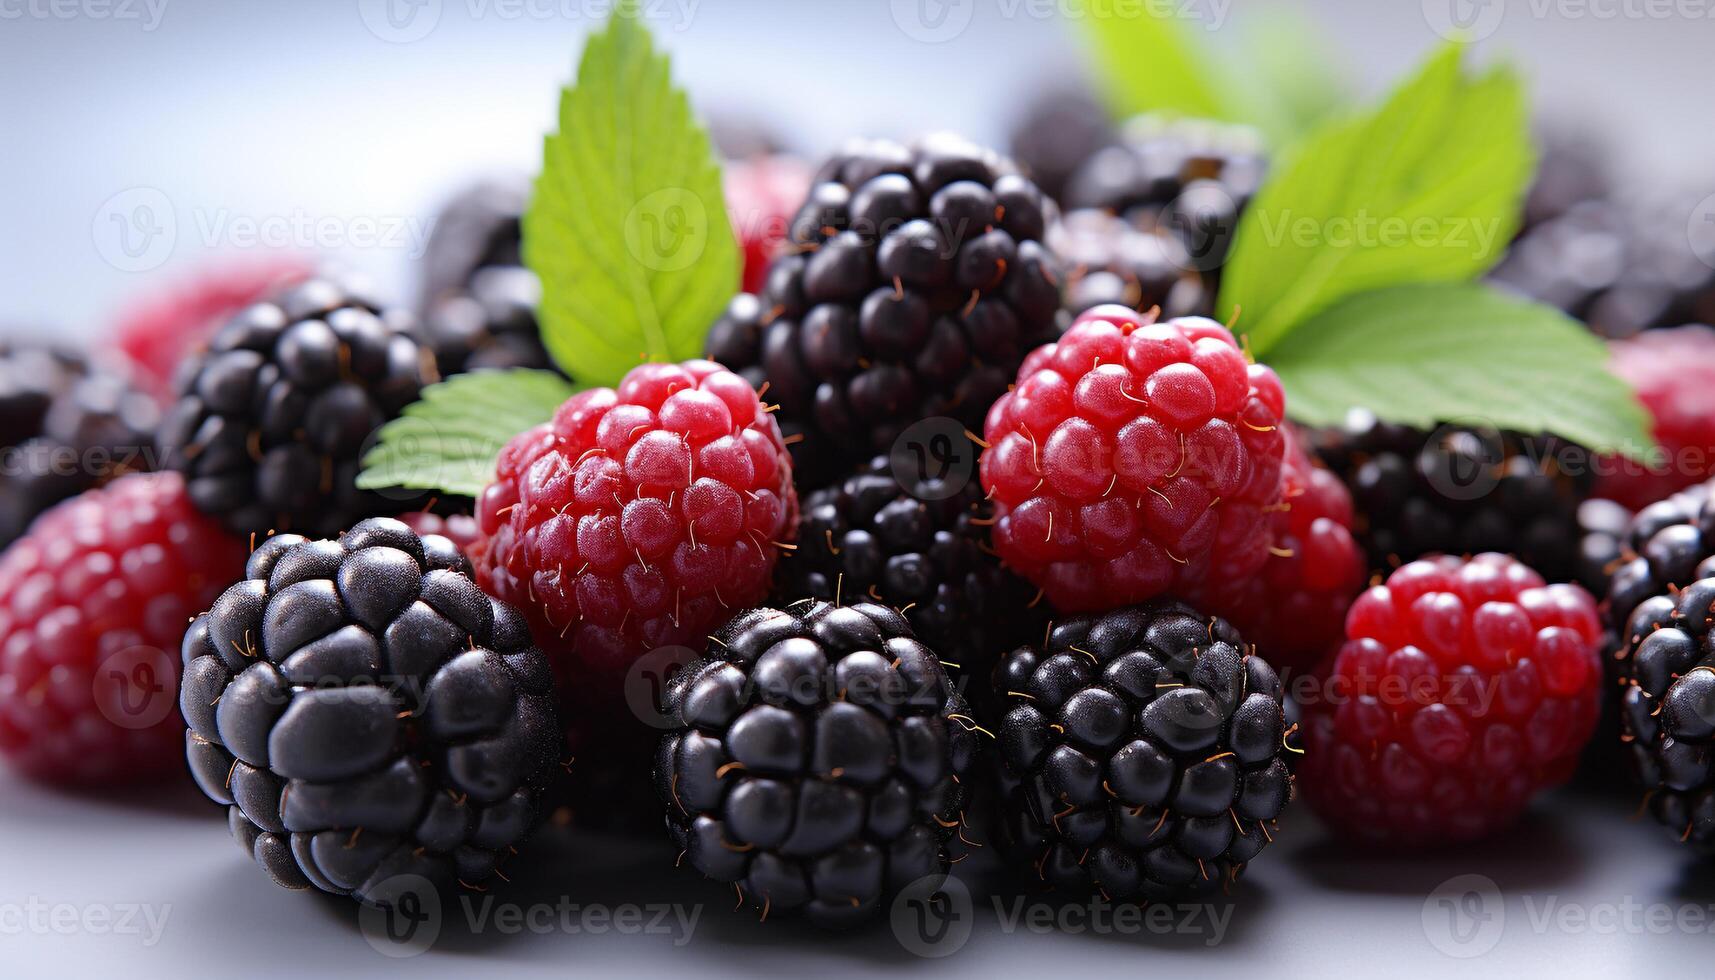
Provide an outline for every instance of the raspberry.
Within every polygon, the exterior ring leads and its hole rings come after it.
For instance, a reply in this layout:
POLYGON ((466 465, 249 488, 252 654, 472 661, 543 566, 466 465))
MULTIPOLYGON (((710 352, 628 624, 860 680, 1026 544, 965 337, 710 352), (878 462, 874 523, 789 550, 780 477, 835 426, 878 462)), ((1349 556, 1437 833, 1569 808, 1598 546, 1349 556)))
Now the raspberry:
POLYGON ((1260 574, 1250 579, 1214 583, 1209 596, 1197 598, 1198 605, 1230 621, 1278 667, 1310 671, 1344 639, 1346 612, 1365 584, 1366 570, 1365 556, 1350 531, 1355 519, 1351 497, 1341 480, 1311 457, 1301 434, 1288 425, 1282 479, 1284 504, 1272 516, 1270 556, 1260 574))
POLYGON ((469 556, 480 537, 479 525, 473 516, 462 514, 441 515, 430 511, 419 511, 398 516, 419 537, 433 535, 448 539, 462 553, 469 556))
POLYGON ((187 724, 185 750, 193 775, 208 798, 226 807, 233 835, 279 885, 295 889, 315 888, 385 907, 401 875, 416 875, 443 887, 480 885, 535 827, 541 798, 561 758, 550 667, 518 611, 485 595, 471 579, 469 561, 444 537, 419 537, 397 520, 363 520, 334 542, 280 534, 252 553, 243 580, 227 589, 184 635, 181 705, 187 724))
POLYGON ((1026 352, 1057 335, 1060 297, 1054 258, 1041 241, 1055 206, 1004 160, 953 136, 932 137, 910 149, 885 141, 854 145, 825 163, 790 227, 790 248, 768 268, 762 329, 711 332, 708 355, 740 372, 766 381, 768 398, 779 401, 783 424, 805 436, 793 455, 824 453, 845 461, 888 452, 904 429, 926 417, 947 416, 972 429, 1009 382, 1026 352))
POLYGON ((804 162, 789 156, 771 155, 731 162, 724 171, 724 194, 733 230, 739 241, 743 257, 742 289, 749 294, 762 291, 769 263, 783 249, 792 217, 810 187, 812 171, 804 162))
POLYGON ((422 388, 438 377, 408 315, 384 311, 327 280, 311 280, 246 310, 216 333, 205 354, 187 363, 180 376, 179 399, 160 428, 163 464, 186 475, 191 497, 204 512, 219 517, 240 534, 285 531, 333 534, 378 511, 404 511, 416 495, 359 490, 355 484, 361 457, 376 430, 417 399, 422 388))
POLYGON ((1002 838, 1045 882, 1081 892, 1096 889, 1111 901, 1163 899, 1228 886, 1273 837, 1272 826, 1291 796, 1292 778, 1285 762, 1283 696, 1279 677, 1261 657, 1246 654, 1244 642, 1230 624, 1175 601, 1163 601, 1059 621, 1041 650, 1026 645, 1005 658, 995 675, 996 694, 1007 706, 997 734, 1002 762, 1002 838))
POLYGON ((196 276, 143 299, 137 306, 128 307, 114 328, 111 340, 138 368, 139 381, 162 400, 172 398, 174 375, 182 361, 207 342, 220 326, 244 308, 280 288, 309 277, 308 264, 289 257, 271 257, 264 260, 209 267, 196 276))
POLYGON ((1424 845, 1478 839, 1513 823, 1537 792, 1568 779, 1596 723, 1602 686, 1597 609, 1590 595, 1577 585, 1544 585, 1541 575, 1510 557, 1490 553, 1467 559, 1441 557, 1408 563, 1354 601, 1347 620, 1347 641, 1337 655, 1320 697, 1306 707, 1306 743, 1298 774, 1307 799, 1337 830, 1367 842, 1424 845))
POLYGON ((1358 528, 1372 568, 1387 570, 1430 553, 1473 554, 1488 551, 1511 553, 1551 581, 1568 581, 1577 573, 1577 509, 1595 483, 1593 461, 1586 449, 1552 436, 1443 425, 1433 432, 1381 422, 1365 411, 1353 410, 1342 432, 1322 431, 1313 436, 1318 453, 1348 485, 1360 517, 1358 528))
POLYGON ((1647 331, 1629 339, 1610 343, 1610 369, 1631 386, 1652 417, 1652 435, 1665 454, 1665 462, 1647 467, 1629 459, 1602 458, 1595 493, 1637 510, 1715 474, 1715 328, 1703 325, 1689 325, 1676 328, 1647 331))
POLYGON ((662 699, 663 708, 675 726, 660 742, 654 784, 668 811, 667 826, 688 864, 712 879, 737 883, 741 900, 769 914, 802 913, 818 924, 843 925, 876 915, 888 897, 922 878, 946 873, 962 825, 966 775, 978 749, 976 732, 934 652, 914 637, 905 619, 889 607, 866 603, 844 607, 807 600, 782 610, 763 608, 743 612, 711 638, 707 656, 675 673, 662 699))
POLYGON ((804 501, 798 546, 780 565, 781 595, 799 598, 875 600, 902 610, 917 636, 941 656, 969 700, 982 701, 969 682, 982 689, 998 656, 1022 635, 1040 634, 1044 614, 1032 607, 1033 589, 1001 566, 990 546, 988 509, 974 480, 949 496, 935 483, 925 482, 918 497, 899 482, 887 457, 879 457, 839 484, 813 492, 804 501))
POLYGON ((613 693, 601 680, 617 681, 633 659, 655 647, 697 644, 732 613, 764 598, 776 560, 776 544, 790 539, 798 521, 792 467, 777 427, 749 384, 712 361, 690 361, 680 365, 646 364, 635 368, 613 389, 592 389, 577 394, 559 409, 553 421, 515 437, 500 455, 497 476, 477 502, 481 538, 474 559, 489 592, 524 609, 563 671, 578 666, 579 685, 613 693))
POLYGON ((154 468, 153 435, 161 414, 153 399, 134 384, 134 372, 124 361, 93 358, 44 343, 0 343, 0 550, 24 533, 38 514, 116 474, 154 468))
POLYGON ((1250 365, 1230 333, 1214 321, 1195 317, 1156 322, 1123 307, 1105 306, 1085 312, 1059 342, 1033 351, 1019 371, 1017 385, 989 409, 981 467, 982 483, 997 507, 994 546, 1008 565, 1044 589, 1053 606, 1064 612, 1101 609, 1255 576, 1269 557, 1268 513, 1281 504, 1284 394, 1276 375, 1264 365, 1250 365))
POLYGON ((181 771, 182 723, 173 705, 178 685, 177 647, 187 621, 241 574, 246 546, 194 509, 178 474, 131 474, 44 513, 30 532, 0 555, 0 751, 25 774, 48 783, 97 786, 170 777, 181 771))

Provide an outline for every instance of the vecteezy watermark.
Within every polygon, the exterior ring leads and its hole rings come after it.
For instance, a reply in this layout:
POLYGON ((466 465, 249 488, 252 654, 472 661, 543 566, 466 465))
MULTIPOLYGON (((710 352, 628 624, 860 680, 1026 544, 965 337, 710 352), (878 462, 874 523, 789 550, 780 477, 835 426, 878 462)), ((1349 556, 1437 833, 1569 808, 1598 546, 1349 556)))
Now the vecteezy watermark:
POLYGON ((1426 898, 1421 912, 1422 928, 1431 945, 1449 957, 1464 959, 1484 955, 1499 943, 1505 927, 1506 912, 1499 887, 1491 878, 1478 874, 1467 874, 1448 879, 1426 898))
POLYGON ((974 928, 974 908, 971 893, 960 880, 943 875, 930 875, 915 880, 899 892, 890 905, 890 924, 896 940, 907 951, 924 958, 942 958, 956 953, 966 945, 974 928))
POLYGON ((948 499, 962 492, 975 474, 979 448, 971 439, 963 423, 950 417, 934 416, 914 423, 902 432, 889 451, 889 467, 899 486, 912 496, 923 501, 948 499))
MULTIPOLYGON (((997 15, 1004 20, 1028 19, 1046 22, 1085 19, 1127 20, 1145 18, 1173 19, 1200 24, 1208 31, 1219 30, 1227 20, 1233 0, 996 0, 997 15)), ((944 43, 960 37, 972 23, 977 0, 890 0, 891 15, 897 27, 911 39, 926 44, 944 43)))
POLYGON ((1422 0, 1422 10, 1426 22, 1435 33, 1450 40, 1479 41, 1492 35, 1510 15, 1539 21, 1550 20, 1607 22, 1620 21, 1715 21, 1715 0, 1422 0))
POLYGON ((126 189, 108 198, 97 210, 92 225, 92 236, 97 252, 111 266, 123 272, 145 272, 159 267, 171 257, 182 232, 189 232, 197 244, 205 248, 256 249, 314 251, 353 250, 396 250, 415 260, 423 254, 434 221, 415 215, 321 215, 298 209, 275 213, 245 213, 222 207, 192 206, 181 211, 166 193, 152 186, 126 189))
POLYGON ((1325 247, 1340 248, 1410 248, 1427 250, 1454 249, 1476 255, 1492 254, 1502 231, 1502 220, 1423 215, 1411 217, 1373 213, 1363 209, 1351 216, 1324 217, 1296 214, 1289 208, 1276 211, 1258 210, 1258 229, 1269 247, 1289 245, 1301 248, 1325 247))
POLYGON ((146 949, 159 943, 171 916, 172 904, 130 903, 96 903, 50 902, 32 895, 23 902, 0 903, 0 936, 32 935, 37 936, 67 936, 90 935, 136 937, 146 949))
POLYGON ((680 948, 692 940, 703 910, 702 905, 671 903, 579 903, 564 895, 555 901, 524 904, 501 901, 492 896, 463 894, 449 908, 433 884, 419 875, 398 875, 381 882, 358 913, 360 931, 375 950, 393 959, 417 956, 432 948, 448 924, 449 916, 457 915, 468 934, 529 935, 616 935, 661 937, 680 948))
POLYGON ((1703 264, 1715 269, 1715 194, 1711 194, 1700 201, 1692 210, 1687 222, 1687 238, 1693 252, 1703 264))
MULTIPOLYGON (((623 0, 461 0, 469 20, 602 22, 611 16, 623 0)), ((360 18, 369 32, 382 41, 398 44, 412 43, 428 37, 440 23, 446 0, 357 0, 360 18)), ((629 0, 640 19, 676 31, 682 31, 690 27, 700 0, 629 0)))
POLYGON ((675 727, 678 721, 666 709, 666 697, 668 686, 674 674, 701 656, 699 652, 687 646, 670 645, 656 648, 633 660, 629 666, 622 687, 623 696, 631 714, 650 727, 663 730, 675 727))
POLYGON ((177 657, 159 648, 143 644, 116 649, 101 658, 92 677, 92 691, 97 708, 108 721, 123 729, 138 730, 152 728, 166 720, 178 704, 179 665, 177 657))
POLYGON ((1508 897, 1491 878, 1480 874, 1463 874, 1445 881, 1426 898, 1422 911, 1424 933, 1433 947, 1449 957, 1465 959, 1483 956, 1498 946, 1511 923, 1537 936, 1586 934, 1648 936, 1683 934, 1704 935, 1715 933, 1715 905, 1692 903, 1642 902, 1629 894, 1599 901, 1567 901, 1560 896, 1523 893, 1508 897), (1515 898, 1524 916, 1509 915, 1509 899, 1515 898))
MULTIPOLYGON (((711 239, 710 209, 695 192, 682 188, 662 188, 646 195, 629 210, 623 224, 625 244, 630 255, 645 268, 657 272, 673 272, 688 268, 702 256, 711 239)), ((726 235, 729 231, 723 227, 718 232, 726 235)))
POLYGON ((0 20, 103 21, 138 23, 143 32, 151 32, 159 28, 170 0, 0 0, 0 20))

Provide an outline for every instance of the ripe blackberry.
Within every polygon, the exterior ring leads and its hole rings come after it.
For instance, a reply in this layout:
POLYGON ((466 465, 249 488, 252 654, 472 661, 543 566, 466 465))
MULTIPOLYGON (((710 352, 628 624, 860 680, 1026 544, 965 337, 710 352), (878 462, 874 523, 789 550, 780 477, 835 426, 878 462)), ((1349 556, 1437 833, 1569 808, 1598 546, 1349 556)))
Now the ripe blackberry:
POLYGON ((1631 526, 1623 560, 1615 572, 1604 612, 1617 637, 1621 679, 1621 726, 1635 775, 1647 793, 1647 804, 1654 816, 1676 836, 1700 851, 1715 852, 1715 764, 1710 753, 1715 734, 1715 664, 1710 657, 1708 633, 1715 611, 1715 484, 1705 483, 1639 511, 1631 526))
POLYGON ((1652 435, 1662 455, 1647 464, 1615 456, 1600 459, 1595 493, 1638 509, 1715 475, 1715 326, 1688 325, 1675 328, 1654 330, 1610 343, 1610 369, 1631 387, 1652 417, 1652 435))
POLYGON ((707 656, 677 672, 663 696, 663 707, 676 725, 660 742, 654 783, 667 811, 667 828, 691 866, 710 878, 735 883, 743 901, 770 914, 802 912, 820 925, 845 925, 874 915, 889 896, 925 876, 945 874, 962 825, 965 790, 961 782, 978 748, 974 728, 934 652, 915 638, 905 619, 891 608, 868 603, 842 607, 809 600, 780 610, 763 608, 743 612, 712 637, 707 656))
POLYGON ((813 170, 795 157, 770 155, 731 162, 724 171, 724 193, 730 221, 741 248, 743 260, 742 291, 749 293, 761 292, 769 264, 785 248, 791 219, 810 186, 813 170))
POLYGON ((1388 570, 1430 553, 1471 554, 1488 551, 1511 553, 1551 581, 1570 581, 1577 572, 1577 507, 1590 493, 1594 480, 1592 461, 1585 449, 1552 436, 1446 426, 1431 432, 1377 421, 1366 412, 1352 411, 1343 430, 1317 433, 1313 440, 1323 459, 1349 486, 1359 517, 1357 529, 1373 569, 1388 570))
POLYGON ((1064 201, 1069 182, 1080 167, 1099 151, 1114 144, 1117 136, 1109 111, 1088 88, 1080 86, 1045 89, 1030 102, 1011 130, 1008 152, 1049 198, 1064 201))
POLYGON ((280 534, 252 553, 244 580, 228 589, 184 636, 181 707, 188 725, 186 749, 192 773, 208 798, 228 807, 232 833, 279 885, 316 889, 384 905, 393 876, 415 874, 441 885, 481 883, 534 827, 540 798, 561 757, 549 666, 518 611, 485 595, 470 578, 470 565, 447 538, 417 536, 398 520, 362 521, 334 542, 280 534))
POLYGON ((154 780, 183 772, 179 747, 183 727, 174 706, 179 673, 173 653, 191 615, 207 606, 242 571, 245 545, 193 508, 178 474, 132 474, 70 500, 44 514, 27 534, 0 555, 0 752, 26 775, 48 783, 91 786, 154 780))
POLYGON ((1595 602, 1581 587, 1567 584, 1545 585, 1541 576, 1511 557, 1490 553, 1467 559, 1440 557, 1405 564, 1354 602, 1347 619, 1347 637, 1318 696, 1305 705, 1306 742, 1298 773, 1307 801, 1339 832, 1367 842, 1419 845, 1461 842, 1486 836, 1513 823, 1537 793, 1568 779, 1596 723, 1601 694, 1600 629, 1595 602))
POLYGON ((182 361, 202 347, 224 323, 248 306, 282 287, 309 278, 310 270, 306 262, 286 256, 270 256, 265 259, 211 266, 199 272, 196 276, 149 295, 127 308, 114 328, 111 340, 137 367, 138 383, 163 400, 172 400, 175 372, 182 361))
POLYGON ((362 454, 376 430, 418 397, 422 387, 437 380, 432 357, 421 347, 410 318, 380 308, 325 280, 311 280, 243 311, 215 335, 206 354, 186 363, 178 384, 180 396, 160 428, 163 464, 184 473, 196 505, 242 534, 283 531, 330 535, 372 513, 407 510, 412 496, 358 490, 355 481, 362 454))
POLYGON ((1032 352, 1019 370, 1018 383, 988 412, 981 480, 995 507, 994 546, 1008 566, 1039 586, 1060 611, 1099 610, 1144 600, 1166 592, 1188 594, 1213 583, 1238 581, 1256 575, 1269 556, 1268 516, 1281 502, 1284 395, 1277 377, 1266 366, 1249 364, 1229 331, 1211 320, 1190 317, 1155 323, 1127 308, 1107 305, 1084 313, 1058 342, 1032 352))
POLYGON ((1048 243, 1066 266, 1065 307, 1076 314, 1103 304, 1116 304, 1143 310, 1158 306, 1166 317, 1209 315, 1214 309, 1214 293, 1178 237, 1163 228, 1139 224, 1101 209, 1081 209, 1070 212, 1048 232, 1048 243))
POLYGON ((1282 684, 1264 659, 1250 654, 1233 626, 1176 601, 1163 600, 1056 622, 1043 649, 1023 646, 1006 657, 995 674, 995 692, 1007 707, 998 732, 1001 760, 1003 839, 1052 886, 1100 893, 1111 901, 1168 899, 1228 885, 1273 837, 1272 827, 1291 796, 1292 778, 1285 760, 1282 684))
POLYGON ((486 266, 475 271, 465 287, 441 293, 432 300, 423 315, 423 333, 442 377, 479 370, 520 368, 558 370, 541 339, 536 312, 540 299, 540 282, 531 270, 518 266, 486 266))
POLYGON ((1282 504, 1272 513, 1270 555, 1261 572, 1251 579, 1211 582, 1206 594, 1195 598, 1198 605, 1232 622, 1274 665, 1306 672, 1312 670, 1342 642, 1347 610, 1365 585, 1367 562, 1351 531, 1355 518, 1351 495, 1337 476, 1319 464, 1305 446, 1303 435, 1288 425, 1282 479, 1282 504))
POLYGON ((709 352, 737 371, 759 369, 784 421, 801 427, 807 449, 849 459, 887 451, 906 427, 923 418, 946 415, 974 429, 993 400, 1005 391, 1025 353, 1056 335, 1059 288, 1053 257, 1041 241, 1055 206, 1001 157, 952 137, 942 136, 906 148, 886 141, 855 144, 825 163, 790 229, 789 252, 773 260, 762 299, 766 326, 752 351, 711 344, 709 352))
MULTIPOLYGON (((739 293, 734 296, 721 316, 712 326, 705 341, 707 357, 738 374, 757 391, 762 392, 769 382, 763 359, 763 338, 768 326, 769 316, 759 297, 750 293, 739 293)), ((777 411, 774 416, 791 455, 796 485, 806 490, 830 485, 837 480, 848 465, 832 446, 821 440, 806 441, 806 420, 777 411)))
POLYGON ((116 474, 154 468, 153 437, 161 413, 151 397, 132 385, 132 375, 123 364, 94 359, 47 344, 0 342, 0 550, 22 535, 38 514, 116 474))
POLYGON ((589 389, 567 400, 551 422, 520 434, 500 453, 495 481, 485 489, 476 506, 481 535, 473 557, 485 589, 524 610, 570 685, 592 690, 612 708, 619 681, 636 658, 656 647, 696 644, 729 616, 766 596, 779 542, 791 540, 798 511, 791 464, 772 416, 746 381, 709 360, 679 364, 645 364, 631 370, 615 389, 589 389))
POLYGON ((1579 555, 1575 580, 1594 595, 1606 596, 1614 573, 1619 566, 1633 517, 1632 511, 1615 501, 1598 498, 1583 501, 1578 510, 1579 555))
POLYGON ((1177 239, 1187 259, 1186 269, 1203 274, 1203 294, 1210 303, 1218 291, 1219 273, 1231 245, 1240 215, 1260 186, 1268 166, 1260 135, 1250 127, 1199 120, 1174 119, 1145 115, 1124 123, 1119 143, 1096 152, 1073 176, 1063 201, 1069 210, 1091 208, 1112 212, 1144 232, 1177 239))
POLYGON ((968 699, 980 700, 970 684, 984 685, 1000 654, 1026 636, 1039 633, 1044 615, 1033 608, 1034 589, 1001 567, 990 546, 988 509, 979 484, 969 480, 955 493, 938 484, 924 483, 916 494, 901 484, 888 458, 880 456, 837 485, 814 492, 804 499, 797 549, 780 564, 778 594, 831 600, 868 598, 897 608, 905 615, 917 637, 941 656, 968 699))
POLYGON ((479 269, 490 267, 521 267, 521 216, 529 201, 531 189, 528 180, 515 176, 491 176, 463 188, 442 207, 435 219, 423 257, 419 307, 426 310, 433 305, 437 297, 465 289, 479 269))

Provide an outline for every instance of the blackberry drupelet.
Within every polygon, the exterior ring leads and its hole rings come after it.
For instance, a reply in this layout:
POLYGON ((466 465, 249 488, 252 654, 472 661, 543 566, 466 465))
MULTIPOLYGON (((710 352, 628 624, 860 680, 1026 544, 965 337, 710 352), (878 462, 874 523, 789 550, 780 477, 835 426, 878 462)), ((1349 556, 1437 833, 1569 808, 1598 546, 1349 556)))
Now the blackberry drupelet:
POLYGON ((1010 154, 1045 194, 1058 201, 1063 200, 1070 180, 1086 161, 1104 148, 1115 144, 1117 134, 1108 110, 1088 88, 1081 86, 1066 86, 1044 90, 1030 102, 1011 130, 1009 145, 1010 154))
POLYGON ((1471 554, 1490 551, 1513 554, 1551 581, 1569 581, 1576 575, 1578 558, 1577 507, 1590 493, 1595 474, 1587 450, 1552 436, 1444 426, 1432 432, 1381 422, 1367 413, 1354 410, 1343 430, 1314 433, 1312 441, 1322 458, 1349 485, 1359 517, 1357 530, 1373 569, 1385 571, 1430 553, 1471 554))
POLYGON ((1064 307, 1075 314, 1103 304, 1117 304, 1141 310, 1159 307, 1164 317, 1212 314, 1215 296, 1210 283, 1193 262, 1182 241, 1167 229, 1127 219, 1102 209, 1073 210, 1048 231, 1048 242, 1065 265, 1064 307))
POLYGON ((765 325, 752 348, 712 341, 708 353, 738 372, 759 369, 784 422, 802 428, 805 451, 862 458, 888 450, 904 428, 925 417, 948 416, 975 430, 989 405, 1005 390, 1026 353, 1057 335, 1059 286, 1053 257, 1041 240, 1055 210, 1053 203, 998 155, 953 137, 941 135, 907 147, 883 141, 854 144, 825 163, 790 228, 787 251, 771 264, 762 298, 765 325))
POLYGON ((868 598, 901 609, 918 637, 940 656, 968 700, 982 700, 990 671, 1000 654, 1040 631, 1046 612, 1036 609, 1035 589, 1003 568, 990 546, 990 512, 977 481, 968 481, 961 491, 942 497, 938 488, 921 500, 900 484, 887 457, 878 457, 839 484, 813 493, 804 501, 797 549, 779 564, 778 595, 829 600, 868 598))
POLYGON ((421 346, 410 316, 382 309, 326 280, 311 280, 245 310, 217 332, 204 355, 186 362, 178 383, 180 396, 160 429, 163 464, 185 474, 194 503, 241 534, 281 531, 319 535, 335 534, 367 515, 408 510, 417 496, 359 490, 355 484, 362 454, 376 430, 418 397, 422 388, 438 379, 431 355, 421 346))
POLYGON ((470 577, 470 565, 449 539, 418 536, 399 521, 371 518, 334 541, 283 535, 268 539, 250 556, 245 580, 229 588, 185 634, 182 698, 189 766, 206 796, 229 808, 229 823, 237 840, 281 886, 343 894, 370 904, 386 904, 393 877, 413 873, 441 886, 477 884, 490 876, 536 824, 539 803, 561 756, 550 669, 518 611, 485 595, 470 577))
POLYGON ((994 676, 995 691, 1007 708, 999 726, 1002 839, 1051 886, 1101 893, 1110 901, 1167 899, 1225 886, 1272 840, 1274 823, 1291 796, 1292 778, 1285 760, 1282 685, 1272 666, 1251 654, 1232 625, 1171 599, 1056 622, 1043 649, 1024 645, 1005 658, 994 676))
POLYGON ((1620 724, 1636 776, 1645 790, 1648 809, 1671 832, 1699 851, 1715 853, 1715 660, 1710 632, 1715 610, 1715 484, 1706 483, 1639 511, 1631 526, 1624 561, 1615 572, 1604 612, 1617 637, 1622 686, 1620 724))
POLYGON ((904 617, 888 607, 867 603, 842 607, 808 599, 782 610, 761 608, 742 613, 712 637, 707 657, 679 670, 664 693, 663 708, 676 727, 661 739, 655 778, 671 835, 691 866, 711 878, 736 884, 743 901, 772 915, 801 912, 820 925, 846 925, 875 915, 888 897, 921 878, 944 874, 963 838, 964 777, 978 749, 974 725, 932 650, 916 639, 904 617))
POLYGON ((153 468, 154 431, 159 422, 160 410, 147 394, 133 386, 131 374, 123 364, 95 359, 44 343, 0 343, 0 490, 0 550, 22 535, 38 514, 116 474, 153 468))
POLYGON ((1613 574, 1619 566, 1634 512, 1615 501, 1597 498, 1583 501, 1578 508, 1579 555, 1575 580, 1596 596, 1606 596, 1613 574))

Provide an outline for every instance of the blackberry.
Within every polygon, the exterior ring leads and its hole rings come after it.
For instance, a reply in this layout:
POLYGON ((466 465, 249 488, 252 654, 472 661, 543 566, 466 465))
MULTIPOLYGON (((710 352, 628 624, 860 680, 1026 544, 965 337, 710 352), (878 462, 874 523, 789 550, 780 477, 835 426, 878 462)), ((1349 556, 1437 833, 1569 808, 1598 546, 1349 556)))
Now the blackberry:
POLYGON ((227 807, 234 837, 281 886, 343 894, 371 904, 385 904, 392 877, 411 873, 441 885, 481 883, 534 827, 541 798, 559 759, 560 746, 550 670, 519 611, 486 596, 470 577, 470 565, 450 540, 432 535, 419 538, 398 520, 368 519, 333 542, 283 534, 266 540, 249 558, 245 580, 229 588, 185 633, 181 708, 188 724, 186 749, 192 773, 208 798, 227 807))
POLYGON ((968 698, 976 699, 1000 653, 1040 630, 1045 614, 1035 610, 1034 589, 1004 568, 990 546, 991 512, 975 479, 949 495, 939 484, 925 482, 915 494, 900 483, 888 458, 880 456, 837 485, 814 492, 803 503, 797 550, 779 564, 779 594, 828 600, 868 598, 902 610, 917 637, 940 655, 968 698), (967 679, 973 679, 980 687, 972 690, 967 679))
POLYGON ((1011 130, 1009 148, 1011 155, 1044 193, 1056 200, 1063 200, 1072 177, 1089 158, 1115 142, 1117 135, 1108 110, 1086 86, 1065 86, 1045 90, 1030 102, 1011 130))
POLYGON ((1615 501, 1593 498, 1580 504, 1577 511, 1577 522, 1579 537, 1579 552, 1575 580, 1596 596, 1605 595, 1623 554, 1624 543, 1633 517, 1633 512, 1615 501))
POLYGON ((0 343, 0 550, 23 534, 36 515, 116 474, 153 468, 153 432, 159 421, 159 409, 150 397, 134 386, 126 368, 44 343, 0 343))
MULTIPOLYGON (((770 321, 769 313, 758 296, 748 293, 735 294, 706 337, 706 356, 743 377, 754 389, 762 392, 769 382, 762 351, 763 337, 770 321)), ((824 440, 806 441, 807 420, 775 411, 775 417, 791 456, 797 485, 805 489, 826 486, 838 479, 843 467, 840 458, 824 440)))
POLYGON ((479 269, 493 266, 522 267, 521 217, 530 197, 530 183, 521 177, 492 176, 465 187, 443 206, 437 215, 423 256, 420 307, 427 309, 438 296, 465 288, 479 269))
POLYGON ((1181 240, 1167 229, 1133 221, 1099 209, 1081 209, 1069 213, 1048 232, 1048 242, 1066 266, 1065 307, 1075 314, 1104 304, 1117 304, 1144 311, 1157 306, 1166 318, 1194 315, 1209 316, 1215 308, 1211 283, 1199 272, 1181 240))
POLYGON ((1374 570, 1387 570, 1430 553, 1471 554, 1490 551, 1512 554, 1551 581, 1570 581, 1578 571, 1577 507, 1590 493, 1595 474, 1588 453, 1581 447, 1552 436, 1446 426, 1432 432, 1380 422, 1366 412, 1353 411, 1343 431, 1314 433, 1312 440, 1323 459, 1350 487, 1359 518, 1357 530, 1374 570))
POLYGON ((1715 617, 1715 487, 1707 483, 1639 511, 1631 525, 1624 561, 1615 572, 1604 612, 1618 639, 1622 681, 1621 726, 1637 778, 1648 792, 1647 805, 1658 821, 1698 851, 1715 852, 1715 679, 1715 655, 1711 654, 1710 626, 1715 617))
POLYGON ((178 384, 179 398, 160 428, 163 464, 185 474, 193 502, 241 534, 290 531, 316 535, 333 534, 370 514, 408 510, 415 497, 358 490, 355 483, 361 456, 376 430, 418 397, 422 387, 437 380, 432 358, 421 346, 410 318, 378 307, 325 280, 311 280, 246 309, 215 334, 206 353, 185 363, 178 384))
POLYGON ((780 609, 759 608, 741 614, 712 637, 707 657, 678 671, 664 693, 663 706, 676 727, 661 739, 654 781, 667 810, 667 827, 690 865, 711 878, 736 884, 744 902, 773 914, 801 912, 820 925, 843 925, 875 915, 888 896, 924 877, 944 874, 959 843, 965 790, 961 781, 978 749, 973 725, 933 651, 915 638, 905 618, 888 607, 867 603, 842 607, 811 600, 780 609))
POLYGON ((1160 600, 1055 623, 1043 649, 1025 645, 1006 657, 995 674, 995 690, 1008 708, 1000 723, 1002 839, 1049 884, 1082 892, 1094 889, 1111 901, 1171 898, 1227 885, 1273 838, 1273 825, 1291 796, 1292 778, 1285 760, 1282 684, 1271 666, 1250 654, 1233 626, 1176 601, 1160 600))
POLYGON ((1008 386, 1026 352, 1056 336, 1060 296, 1054 260, 1041 240, 1055 209, 1051 201, 1001 157, 952 136, 931 137, 911 148, 884 141, 854 144, 825 163, 789 230, 787 250, 770 265, 762 300, 765 325, 750 348, 728 343, 729 333, 712 339, 709 354, 738 371, 759 370, 783 421, 802 430, 807 452, 863 457, 888 450, 905 427, 928 416, 950 416, 968 428, 980 427, 985 410, 1008 386))

